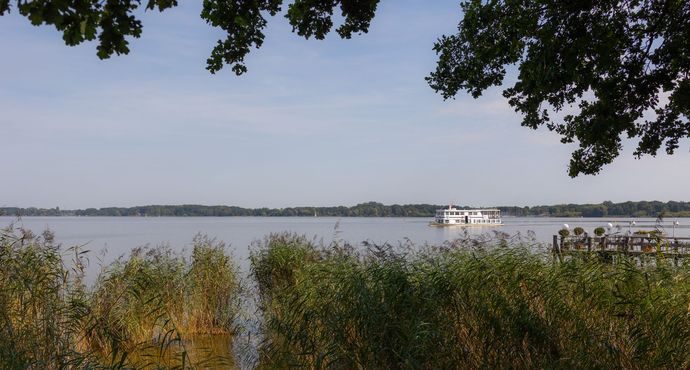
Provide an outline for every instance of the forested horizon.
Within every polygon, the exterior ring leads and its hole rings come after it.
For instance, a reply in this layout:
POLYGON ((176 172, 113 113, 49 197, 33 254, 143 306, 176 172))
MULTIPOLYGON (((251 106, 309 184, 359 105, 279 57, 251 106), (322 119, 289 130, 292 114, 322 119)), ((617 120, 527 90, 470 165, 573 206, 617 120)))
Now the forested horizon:
MULTIPOLYGON (((24 217, 37 216, 95 216, 150 217, 221 217, 244 216, 283 217, 311 217, 315 216, 332 217, 432 217, 437 209, 448 207, 445 205, 424 204, 386 205, 376 202, 368 202, 350 206, 315 207, 309 206, 278 208, 246 208, 234 206, 213 206, 186 204, 180 205, 152 205, 128 207, 110 207, 67 210, 58 208, 14 207, 0 207, 0 215, 24 217)), ((628 217, 690 217, 690 202, 678 201, 631 201, 616 203, 606 201, 596 204, 568 204, 525 206, 479 206, 471 205, 455 206, 462 209, 483 208, 498 208, 504 216, 582 217, 611 217, 615 216, 628 217)))

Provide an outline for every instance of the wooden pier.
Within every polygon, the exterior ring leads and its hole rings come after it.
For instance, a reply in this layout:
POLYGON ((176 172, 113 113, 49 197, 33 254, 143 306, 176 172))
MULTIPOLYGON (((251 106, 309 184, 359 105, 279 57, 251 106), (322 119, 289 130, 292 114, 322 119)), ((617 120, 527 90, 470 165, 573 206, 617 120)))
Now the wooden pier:
POLYGON ((673 237, 653 235, 640 235, 635 234, 631 235, 608 235, 600 237, 594 237, 586 235, 564 237, 559 235, 553 235, 553 252, 559 254, 564 254, 582 252, 598 252, 602 254, 622 254, 634 256, 655 255, 660 255, 673 258, 675 257, 684 258, 690 257, 690 237, 673 237))

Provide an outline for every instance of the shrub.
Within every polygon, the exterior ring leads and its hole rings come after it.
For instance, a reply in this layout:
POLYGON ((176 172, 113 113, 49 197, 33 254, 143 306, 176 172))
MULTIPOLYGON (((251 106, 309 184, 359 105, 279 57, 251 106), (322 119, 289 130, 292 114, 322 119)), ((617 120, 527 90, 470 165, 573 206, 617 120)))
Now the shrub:
POLYGON ((585 230, 581 227, 577 226, 579 227, 575 227, 573 231, 576 236, 579 236, 583 234, 585 230))
POLYGON ((603 236, 605 234, 606 230, 602 227, 598 227, 594 229, 594 234, 599 237, 603 236))
POLYGON ((566 237, 570 235, 570 231, 568 229, 564 228, 560 230, 558 232, 559 236, 566 237))

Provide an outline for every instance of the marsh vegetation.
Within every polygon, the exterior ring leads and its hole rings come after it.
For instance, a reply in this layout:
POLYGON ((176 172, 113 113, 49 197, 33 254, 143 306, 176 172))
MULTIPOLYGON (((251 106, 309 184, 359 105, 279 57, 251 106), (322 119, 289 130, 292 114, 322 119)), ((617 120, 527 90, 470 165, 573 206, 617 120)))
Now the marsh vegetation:
POLYGON ((252 274, 257 283, 264 320, 265 343, 261 348, 259 368, 308 367, 369 368, 684 368, 690 364, 690 268, 670 265, 659 259, 654 268, 641 268, 631 259, 621 258, 614 264, 601 262, 595 255, 556 261, 508 239, 478 241, 462 240, 439 247, 416 248, 373 246, 364 251, 338 246, 324 249, 300 236, 282 234, 272 236, 252 256, 252 274))
POLYGON ((237 358, 250 359, 242 367, 271 368, 525 368, 690 368, 690 267, 686 264, 670 264, 658 255, 655 264, 641 266, 622 256, 613 263, 600 261, 595 254, 556 260, 523 240, 497 233, 492 237, 466 237, 439 246, 389 245, 350 246, 344 243, 323 244, 296 234, 270 234, 251 248, 249 283, 241 284, 238 269, 222 243, 204 236, 196 237, 189 255, 179 254, 164 246, 138 248, 103 268, 92 286, 84 283, 85 254, 77 248, 60 250, 49 232, 37 236, 26 230, 7 228, 0 238, 0 331, 0 369, 48 368, 207 368, 233 367, 230 341, 248 343, 253 335, 254 349, 234 345, 235 350, 254 351, 255 356, 235 352, 237 358), (222 342, 227 350, 226 359, 189 349, 192 344, 208 345, 222 342), (241 332, 238 315, 251 308, 260 327, 241 332))
POLYGON ((200 364, 228 364, 229 358, 197 358, 196 351, 188 351, 186 338, 201 334, 231 334, 233 320, 239 309, 239 281, 237 269, 222 243, 203 236, 196 236, 190 258, 174 253, 167 246, 135 248, 130 254, 103 268, 92 287, 84 285, 85 253, 77 248, 61 250, 49 231, 35 236, 31 231, 9 227, 0 234, 0 334, 0 369, 118 368, 175 367, 183 368, 200 364))

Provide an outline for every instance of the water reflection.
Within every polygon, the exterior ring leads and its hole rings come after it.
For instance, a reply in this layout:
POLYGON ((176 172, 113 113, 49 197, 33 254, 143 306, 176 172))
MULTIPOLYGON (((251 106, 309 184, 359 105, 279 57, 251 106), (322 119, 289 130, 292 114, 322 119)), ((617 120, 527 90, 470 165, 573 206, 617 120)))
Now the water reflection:
POLYGON ((163 349, 159 346, 154 344, 138 353, 129 356, 128 365, 137 368, 156 368, 160 366, 165 366, 171 368, 180 368, 183 362, 186 367, 192 367, 196 369, 234 369, 238 368, 235 363, 232 350, 233 339, 231 335, 197 335, 182 339, 182 344, 173 344, 163 349))
POLYGON ((232 345, 233 341, 231 335, 199 335, 184 340, 186 350, 188 351, 190 357, 196 366, 194 368, 205 369, 236 368, 232 352, 232 345))

